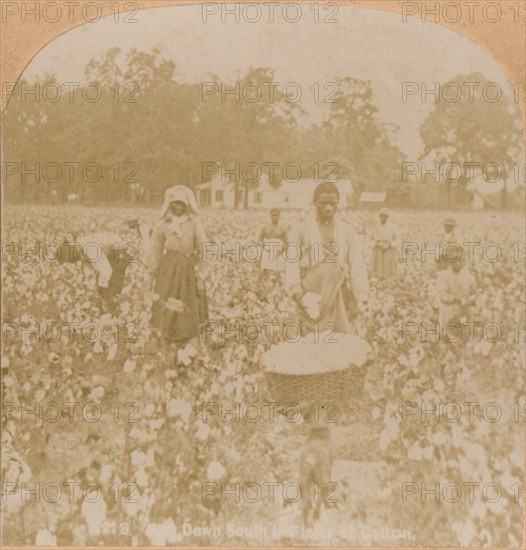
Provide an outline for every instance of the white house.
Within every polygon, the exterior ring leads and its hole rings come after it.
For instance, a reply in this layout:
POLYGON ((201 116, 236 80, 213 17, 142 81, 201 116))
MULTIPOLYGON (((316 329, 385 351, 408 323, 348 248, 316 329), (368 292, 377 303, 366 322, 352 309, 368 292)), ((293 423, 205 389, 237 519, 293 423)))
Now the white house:
POLYGON ((372 205, 374 206, 383 204, 386 200, 386 192, 361 192, 359 200, 361 205, 372 205))
MULTIPOLYGON (((473 199, 472 206, 474 210, 481 210, 487 207, 498 207, 501 205, 495 204, 495 198, 504 188, 504 181, 499 178, 499 180, 494 182, 485 180, 480 173, 467 185, 467 190, 473 192, 473 199)), ((509 187, 514 188, 513 181, 509 187)))
MULTIPOLYGON (((277 188, 269 184, 267 177, 263 176, 257 187, 248 189, 248 207, 265 209, 274 208, 293 208, 304 209, 312 206, 312 199, 314 190, 320 181, 305 179, 294 181, 282 181, 281 185, 277 188)), ((195 191, 197 199, 202 208, 234 208, 235 202, 235 187, 233 183, 222 181, 220 176, 216 175, 210 182, 197 185, 195 191)), ((340 208, 348 208, 352 206, 354 192, 351 180, 340 180, 335 183, 340 191, 340 208)), ((242 208, 244 204, 244 194, 245 190, 240 184, 238 191, 238 208, 242 208)))
MULTIPOLYGON (((200 207, 205 208, 234 208, 235 202, 235 187, 233 183, 221 181, 221 176, 215 176, 210 182, 199 184, 194 187, 194 191, 197 200, 200 207)), ((240 193, 240 198, 242 199, 242 193, 240 193)))

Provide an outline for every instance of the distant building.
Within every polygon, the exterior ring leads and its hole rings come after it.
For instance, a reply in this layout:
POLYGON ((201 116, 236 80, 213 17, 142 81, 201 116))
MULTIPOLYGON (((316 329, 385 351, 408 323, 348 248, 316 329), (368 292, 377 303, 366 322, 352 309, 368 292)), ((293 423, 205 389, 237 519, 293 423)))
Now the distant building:
POLYGON ((70 203, 79 203, 80 201, 80 195, 77 193, 69 193, 67 196, 67 201, 70 203))
MULTIPOLYGON (((284 181, 277 187, 270 185, 267 178, 262 177, 258 186, 248 189, 248 207, 265 209, 274 208, 288 208, 305 209, 312 206, 313 191, 319 182, 313 180, 303 179, 295 182, 289 181, 284 181)), ((195 192, 199 205, 204 208, 234 208, 235 202, 235 186, 232 182, 222 181, 220 176, 216 175, 210 182, 195 186, 195 192)), ((350 180, 340 180, 335 183, 340 191, 340 208, 350 208, 353 203, 354 190, 350 180)), ((238 208, 243 208, 245 190, 240 183, 238 191, 238 208)))
MULTIPOLYGON (((235 185, 232 183, 221 181, 220 175, 213 178, 210 182, 196 185, 194 190, 199 206, 203 208, 234 208, 235 202, 235 185)), ((239 198, 243 198, 241 192, 239 198)))
POLYGON ((469 183, 467 188, 472 194, 472 207, 474 210, 491 209, 498 209, 504 207, 523 206, 524 202, 524 188, 509 180, 507 187, 502 179, 494 182, 485 180, 480 176, 469 183))
POLYGON ((387 196, 386 192, 361 192, 359 199, 359 203, 361 207, 365 207, 372 208, 379 207, 383 206, 386 200, 386 196, 387 196))

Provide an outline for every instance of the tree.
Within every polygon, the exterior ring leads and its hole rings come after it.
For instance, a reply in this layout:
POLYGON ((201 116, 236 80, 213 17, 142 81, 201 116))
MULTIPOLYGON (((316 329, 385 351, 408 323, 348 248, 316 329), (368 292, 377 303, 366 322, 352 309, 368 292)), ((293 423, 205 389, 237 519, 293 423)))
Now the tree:
MULTIPOLYGON (((239 90, 238 97, 216 95, 201 104, 197 114, 199 121, 199 132, 202 137, 201 150, 207 156, 202 159, 222 162, 231 170, 238 162, 241 168, 240 174, 235 177, 235 194, 237 207, 239 186, 244 190, 243 196, 244 208, 248 208, 248 191, 258 185, 258 167, 263 170, 263 163, 278 162, 282 165, 294 159, 287 158, 293 142, 294 129, 296 128, 296 113, 301 111, 296 104, 286 100, 282 93, 277 89, 271 94, 268 84, 275 80, 273 70, 266 68, 250 69, 247 74, 237 82, 226 83, 227 90, 239 90), (243 170, 250 162, 254 168, 250 170, 243 170), (259 91, 262 95, 257 100, 259 91)), ((215 76, 211 79, 220 88, 222 84, 219 77, 215 76)), ((277 174, 279 180, 275 183, 280 183, 281 179, 277 174)))
MULTIPOLYGON (((513 161, 522 141, 518 106, 505 96, 494 102, 488 100, 489 94, 485 98, 481 91, 488 82, 481 72, 466 75, 458 75, 452 81, 459 83, 478 83, 472 97, 465 91, 457 102, 442 100, 435 104, 421 127, 420 132, 424 145, 423 153, 420 160, 432 159, 442 166, 450 162, 455 164, 456 173, 452 171, 446 178, 448 189, 448 202, 451 203, 452 181, 455 180, 462 202, 465 202, 467 185, 475 172, 480 172, 480 168, 476 167, 471 168, 465 163, 478 163, 479 167, 496 162, 502 170, 504 185, 509 175, 509 166, 513 161)), ((495 177, 489 173, 490 178, 495 177)))
POLYGON ((339 161, 342 175, 349 177, 358 189, 385 190, 388 186, 400 183, 400 173, 404 157, 402 152, 393 142, 394 134, 398 128, 394 125, 385 123, 380 119, 377 108, 373 102, 373 89, 370 81, 362 81, 349 76, 339 80, 335 101, 331 105, 329 116, 322 125, 323 139, 325 146, 324 158, 332 154, 339 161))

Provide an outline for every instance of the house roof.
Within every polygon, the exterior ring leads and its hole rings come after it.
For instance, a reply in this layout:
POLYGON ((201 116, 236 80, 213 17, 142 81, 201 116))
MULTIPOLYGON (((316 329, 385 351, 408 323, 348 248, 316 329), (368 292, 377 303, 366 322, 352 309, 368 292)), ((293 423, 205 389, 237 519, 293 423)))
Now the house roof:
POLYGON ((381 203, 385 202, 386 196, 386 192, 362 192, 360 195, 360 202, 364 202, 381 203))
MULTIPOLYGON (((297 181, 282 181, 278 187, 275 187, 270 184, 266 178, 263 178, 256 187, 252 188, 257 191, 273 190, 288 193, 308 192, 312 193, 320 182, 309 179, 301 179, 297 181)), ((193 188, 200 189, 205 189, 218 184, 224 188, 229 188, 234 187, 232 183, 219 180, 216 179, 209 182, 196 184, 193 188)), ((346 179, 334 182, 341 192, 353 193, 353 187, 351 181, 346 179)))
MULTIPOLYGON (((287 192, 298 192, 299 190, 313 192, 320 182, 312 179, 301 179, 297 181, 282 181, 281 185, 278 188, 279 190, 287 192)), ((337 186, 341 192, 353 193, 353 187, 351 181, 347 179, 332 182, 337 186)))

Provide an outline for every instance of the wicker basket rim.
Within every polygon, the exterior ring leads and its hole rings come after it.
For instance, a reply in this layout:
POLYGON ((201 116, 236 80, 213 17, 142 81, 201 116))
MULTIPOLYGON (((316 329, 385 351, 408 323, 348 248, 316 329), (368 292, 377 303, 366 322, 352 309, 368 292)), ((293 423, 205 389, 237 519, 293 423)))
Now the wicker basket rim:
POLYGON ((355 368, 359 368, 354 365, 350 365, 344 369, 340 369, 328 371, 324 371, 312 373, 286 373, 282 372, 270 371, 265 370, 265 374, 268 375, 297 377, 301 377, 323 375, 335 374, 340 373, 344 373, 355 368))

